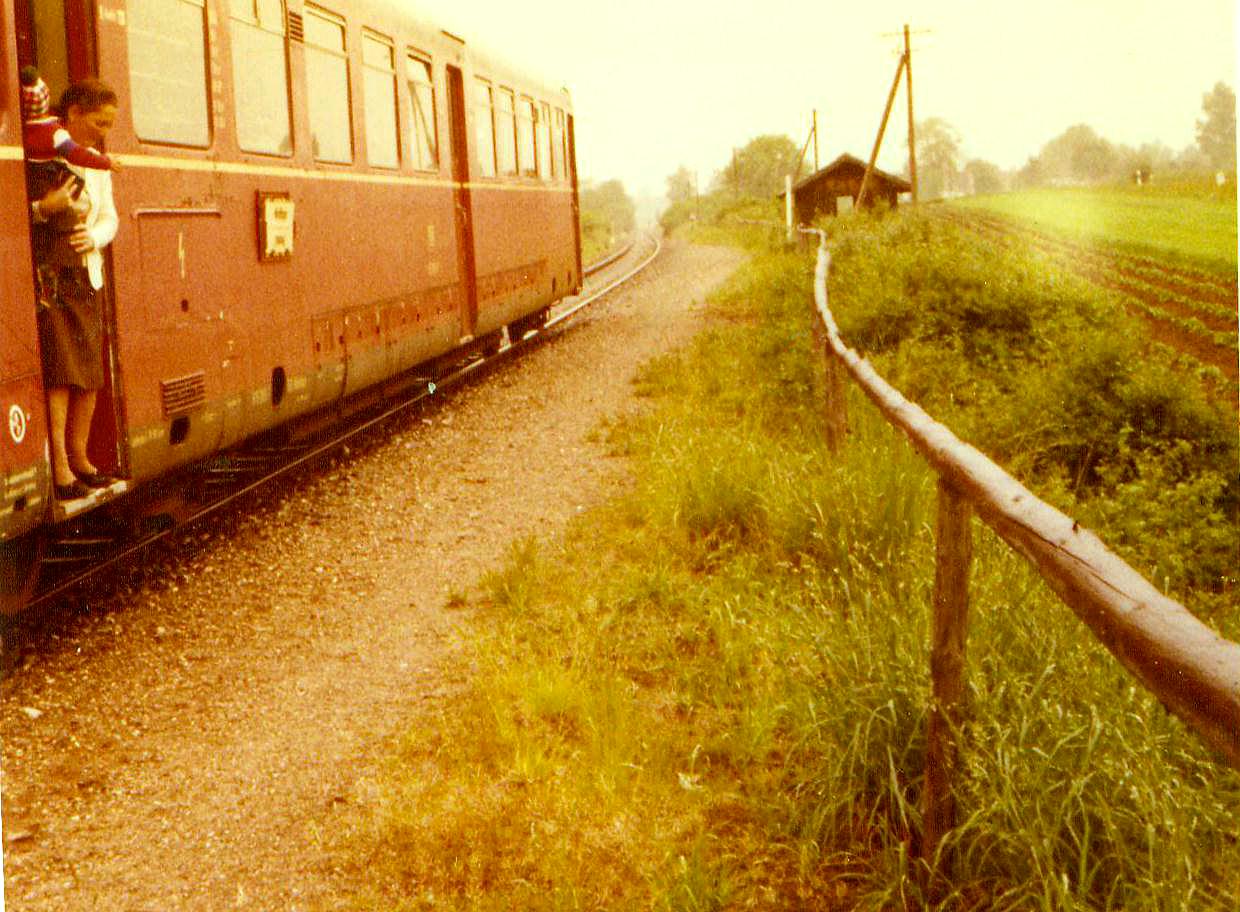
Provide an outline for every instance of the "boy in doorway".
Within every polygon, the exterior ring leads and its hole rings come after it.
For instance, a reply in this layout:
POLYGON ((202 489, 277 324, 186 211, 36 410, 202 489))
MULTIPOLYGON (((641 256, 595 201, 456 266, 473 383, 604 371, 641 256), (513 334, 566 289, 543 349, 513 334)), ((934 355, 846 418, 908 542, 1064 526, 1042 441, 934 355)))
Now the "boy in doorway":
POLYGON ((50 112, 50 92, 34 66, 22 67, 20 74, 23 127, 23 148, 28 162, 42 163, 61 158, 74 165, 102 170, 119 170, 111 159, 102 153, 75 143, 64 128, 59 118, 50 112))
MULTIPOLYGON (((75 198, 82 183, 63 165, 62 160, 77 166, 102 170, 120 170, 106 154, 75 143, 57 116, 50 112, 50 92, 34 66, 25 66, 20 72, 23 131, 23 148, 32 183, 49 188, 61 184, 71 177, 75 179, 75 198)), ((73 228, 69 223, 63 230, 73 228)))

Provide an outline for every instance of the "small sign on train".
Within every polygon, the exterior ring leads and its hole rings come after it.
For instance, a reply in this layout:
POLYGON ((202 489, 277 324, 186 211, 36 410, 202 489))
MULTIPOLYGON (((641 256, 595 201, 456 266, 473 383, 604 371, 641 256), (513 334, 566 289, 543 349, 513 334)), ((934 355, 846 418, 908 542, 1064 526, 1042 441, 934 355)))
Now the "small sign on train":
POLYGON ((272 193, 259 191, 259 244, 260 260, 267 261, 286 258, 292 255, 294 242, 294 223, 295 205, 288 193, 272 193))

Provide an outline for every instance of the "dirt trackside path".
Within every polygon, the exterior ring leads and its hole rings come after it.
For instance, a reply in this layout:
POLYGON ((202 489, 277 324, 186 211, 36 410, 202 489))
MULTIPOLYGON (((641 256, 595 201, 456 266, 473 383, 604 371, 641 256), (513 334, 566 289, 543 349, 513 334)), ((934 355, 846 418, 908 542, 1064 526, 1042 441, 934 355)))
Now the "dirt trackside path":
POLYGON ((411 705, 444 691, 438 661, 452 645, 455 618, 444 602, 494 565, 515 538, 554 534, 574 512, 603 499, 624 482, 622 467, 587 437, 600 419, 630 407, 632 371, 650 356, 684 343, 702 325, 701 302, 742 260, 738 251, 673 244, 633 288, 620 291, 568 334, 450 398, 329 468, 259 496, 245 513, 217 518, 194 530, 195 552, 187 558, 153 558, 144 584, 47 619, 26 644, 27 656, 1 686, 5 898, 9 911, 98 909, 124 911, 322 908, 336 891, 314 834, 330 829, 411 705))

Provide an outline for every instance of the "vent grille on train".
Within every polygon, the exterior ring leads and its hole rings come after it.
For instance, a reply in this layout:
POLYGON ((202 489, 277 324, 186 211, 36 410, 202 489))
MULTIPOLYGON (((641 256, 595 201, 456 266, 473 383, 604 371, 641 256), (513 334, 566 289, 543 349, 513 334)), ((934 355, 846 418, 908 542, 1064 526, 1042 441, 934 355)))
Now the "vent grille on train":
POLYGON ((304 43, 304 22, 302 14, 289 10, 287 14, 288 33, 289 39, 300 43, 304 43))
POLYGON ((162 380, 160 384, 164 416, 168 418, 187 413, 203 406, 206 401, 206 390, 205 373, 201 371, 182 377, 162 380))

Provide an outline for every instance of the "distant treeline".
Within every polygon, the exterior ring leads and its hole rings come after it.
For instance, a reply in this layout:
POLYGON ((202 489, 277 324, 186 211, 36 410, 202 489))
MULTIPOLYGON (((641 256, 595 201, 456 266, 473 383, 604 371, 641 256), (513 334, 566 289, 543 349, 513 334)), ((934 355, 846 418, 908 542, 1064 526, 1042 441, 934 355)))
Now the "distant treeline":
MULTIPOLYGON (((1213 180, 1218 173, 1224 174, 1225 191, 1235 193, 1236 145, 1235 94, 1229 86, 1220 82, 1203 95, 1201 118, 1196 121, 1196 142, 1178 152, 1157 141, 1135 147, 1110 142, 1085 123, 1072 126, 1050 140, 1017 171, 1005 172, 996 165, 981 159, 962 161, 960 133, 941 118, 929 118, 916 125, 919 197, 926 200, 949 196, 992 193, 1034 187, 1129 182, 1138 184, 1194 176, 1213 180)), ((907 161, 903 176, 910 176, 907 161)))
MULTIPOLYGON (((1203 95, 1202 115, 1196 122, 1197 142, 1177 152, 1158 141, 1135 147, 1109 142, 1087 124, 1076 124, 1050 140, 1017 171, 1005 171, 987 160, 964 158, 960 133, 942 118, 929 118, 915 124, 919 198, 926 200, 1034 187, 1128 182, 1141 184, 1189 178, 1212 185, 1220 173, 1224 176, 1221 192, 1235 194, 1236 150, 1235 94, 1229 86, 1220 82, 1203 95)), ((699 182, 697 174, 684 167, 667 178, 667 198, 674 222, 682 221, 708 197, 726 198, 734 206, 737 198, 770 199, 782 191, 785 175, 806 176, 813 168, 804 159, 804 151, 786 136, 764 135, 733 151, 730 162, 708 181, 699 182)), ((911 170, 906 159, 902 175, 908 179, 911 170)))
POLYGON ((634 204, 620 180, 612 180, 600 183, 584 183, 579 194, 583 255, 583 260, 588 263, 604 255, 634 231, 636 220, 634 204))

